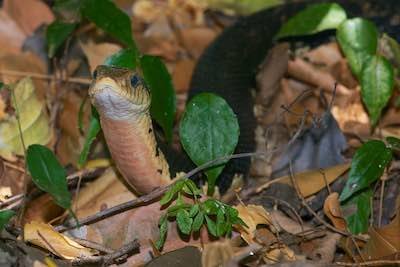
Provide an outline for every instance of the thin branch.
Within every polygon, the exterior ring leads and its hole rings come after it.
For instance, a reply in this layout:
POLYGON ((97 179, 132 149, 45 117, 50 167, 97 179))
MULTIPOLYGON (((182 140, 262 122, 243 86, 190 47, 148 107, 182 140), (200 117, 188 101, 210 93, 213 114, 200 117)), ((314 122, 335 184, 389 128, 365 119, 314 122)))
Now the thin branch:
POLYGON ((374 261, 369 261, 357 263, 336 262, 335 263, 336 265, 345 266, 352 266, 356 267, 361 266, 386 266, 391 265, 400 264, 400 260, 378 260, 374 261))

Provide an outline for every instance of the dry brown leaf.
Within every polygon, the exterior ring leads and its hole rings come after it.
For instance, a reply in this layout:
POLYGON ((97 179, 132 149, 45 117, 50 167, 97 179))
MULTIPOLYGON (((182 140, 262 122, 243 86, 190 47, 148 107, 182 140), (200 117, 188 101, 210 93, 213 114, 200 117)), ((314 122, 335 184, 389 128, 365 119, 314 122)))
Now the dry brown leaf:
POLYGON ((328 232, 326 236, 321 239, 318 240, 318 243, 316 248, 314 249, 309 257, 315 261, 322 263, 330 264, 334 260, 336 249, 337 251, 337 245, 342 236, 340 234, 336 233, 328 232))
POLYGON ((262 206, 256 205, 246 205, 240 204, 235 207, 239 213, 239 217, 245 222, 248 227, 240 227, 237 229, 244 240, 249 244, 254 243, 255 232, 257 225, 265 225, 272 226, 272 221, 270 215, 262 206))
POLYGON ((296 221, 293 220, 285 215, 281 212, 277 210, 274 210, 271 214, 271 218, 273 219, 274 225, 276 225, 279 230, 282 229, 286 232, 291 234, 294 235, 302 235, 302 233, 306 234, 305 232, 312 229, 309 225, 305 224, 301 224, 300 222, 296 221))
POLYGON ((86 43, 80 42, 80 45, 85 55, 88 60, 91 72, 93 72, 97 66, 103 64, 104 60, 109 56, 117 52, 121 49, 121 46, 111 43, 95 43, 91 40, 90 40, 86 43))
POLYGON ((6 13, 8 13, 25 33, 27 36, 32 35, 39 26, 43 24, 50 24, 54 20, 54 16, 52 12, 48 6, 43 2, 39 0, 3 0, 3 7, 6 13))
POLYGON ((0 186, 0 202, 2 202, 6 200, 10 197, 12 196, 12 194, 11 187, 7 186, 0 186))
POLYGON ((234 255, 234 251, 231 243, 230 240, 226 239, 225 240, 217 241, 206 244, 204 247, 202 255, 202 266, 205 267, 213 267, 224 266, 232 259, 234 255))
POLYGON ((172 76, 174 87, 178 93, 182 93, 188 91, 192 75, 195 66, 195 62, 192 60, 189 59, 185 60, 181 60, 176 63, 172 76))
POLYGON ((153 1, 145 0, 137 0, 132 6, 132 13, 134 17, 139 19, 145 22, 146 23, 151 23, 155 21, 158 17, 162 15, 165 11, 166 6, 160 4, 153 1))
POLYGON ((216 31, 213 30, 209 28, 204 27, 200 27, 198 28, 192 28, 184 29, 181 31, 181 35, 183 43, 185 47, 194 58, 199 58, 202 53, 207 46, 214 40, 217 35, 216 31))
POLYGON ((42 223, 36 222, 31 222, 24 225, 24 241, 29 242, 43 248, 64 259, 74 259, 80 257, 91 256, 95 254, 96 252, 90 249, 84 247, 72 240, 66 236, 59 233, 54 230, 50 225, 42 223))
POLYGON ((24 41, 26 37, 25 33, 23 32, 15 22, 4 10, 0 10, 0 45, 1 49, 0 54, 1 56, 7 53, 18 53, 21 49, 24 41))
POLYGON ((345 232, 347 228, 345 219, 344 219, 340 208, 339 195, 337 192, 333 192, 325 199, 324 206, 324 211, 325 215, 329 218, 335 227, 345 232))
POLYGON ((53 199, 49 194, 44 194, 33 200, 28 202, 26 206, 26 210, 23 215, 24 215, 22 224, 27 223, 34 221, 36 222, 47 223, 62 215, 66 211, 56 204, 53 199))
POLYGON ((293 261, 298 260, 293 250, 292 250, 284 244, 283 243, 280 247, 269 250, 263 255, 263 258, 266 264, 272 264, 283 261, 293 261))
MULTIPOLYGON (((294 178, 299 188, 300 192, 304 197, 308 197, 316 193, 326 186, 326 183, 330 184, 343 174, 349 169, 350 165, 349 163, 344 163, 328 168, 320 170, 315 170, 302 172, 294 174, 294 178)), ((276 182, 281 183, 292 185, 290 176, 282 176, 284 177, 277 178, 264 184, 257 189, 257 192, 260 192, 271 185, 271 184, 276 182)))
POLYGON ((391 223, 380 228, 373 227, 369 229, 370 238, 367 243, 363 248, 362 253, 365 259, 372 260, 377 260, 389 257, 393 255, 400 255, 400 215, 398 214, 391 223))
POLYGON ((311 50, 304 54, 305 57, 311 62, 315 64, 321 65, 332 66, 341 60, 343 57, 337 42, 329 42, 331 43, 323 44, 321 45, 316 48, 311 50))

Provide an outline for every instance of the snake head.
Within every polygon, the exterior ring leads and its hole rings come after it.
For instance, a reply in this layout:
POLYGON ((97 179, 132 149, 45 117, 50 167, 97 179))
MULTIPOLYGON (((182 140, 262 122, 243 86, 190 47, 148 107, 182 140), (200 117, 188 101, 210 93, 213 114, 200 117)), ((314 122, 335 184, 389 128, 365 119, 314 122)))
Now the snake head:
POLYGON ((108 118, 118 120, 133 119, 145 114, 149 111, 151 100, 150 92, 143 79, 138 72, 128 69, 101 65, 96 68, 93 74, 93 80, 89 89, 89 94, 92 103, 100 113, 108 118))

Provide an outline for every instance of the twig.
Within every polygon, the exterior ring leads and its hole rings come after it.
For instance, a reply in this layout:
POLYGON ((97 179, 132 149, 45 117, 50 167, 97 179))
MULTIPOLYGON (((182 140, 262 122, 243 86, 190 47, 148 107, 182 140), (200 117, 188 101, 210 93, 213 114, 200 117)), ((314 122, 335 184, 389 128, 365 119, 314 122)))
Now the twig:
POLYGON ((357 263, 336 262, 335 263, 336 265, 345 266, 385 266, 397 264, 400 264, 400 260, 378 260, 374 261, 369 261, 357 263))
POLYGON ((269 153, 240 153, 221 157, 208 162, 194 169, 175 181, 175 182, 167 186, 161 187, 154 190, 148 194, 135 199, 101 211, 95 214, 80 220, 80 225, 74 224, 76 225, 68 226, 60 225, 55 227, 56 231, 63 232, 69 230, 74 229, 80 226, 92 224, 101 220, 105 219, 132 209, 152 202, 156 199, 160 197, 178 181, 187 179, 201 171, 202 171, 214 165, 217 165, 225 162, 231 159, 250 157, 259 156, 268 156, 269 153))
MULTIPOLYGON (((21 76, 23 77, 28 76, 34 78, 48 80, 57 80, 51 75, 49 75, 31 72, 27 72, 10 70, 0 70, 0 74, 4 75, 15 76, 21 76)), ((70 77, 68 78, 62 78, 61 80, 64 82, 68 82, 80 84, 88 85, 91 83, 91 79, 87 78, 75 77, 70 77)))
POLYGON ((91 264, 96 264, 96 266, 107 266, 112 264, 113 263, 117 263, 122 260, 125 255, 126 257, 134 251, 138 249, 140 246, 139 242, 135 239, 135 240, 121 247, 121 248, 114 252, 103 256, 97 256, 83 257, 75 259, 72 261, 72 265, 77 266, 79 266, 91 264))
POLYGON ((85 247, 97 250, 97 251, 109 254, 114 253, 115 251, 111 249, 107 248, 100 244, 89 240, 77 238, 76 237, 68 236, 68 238, 69 238, 81 245, 85 247))

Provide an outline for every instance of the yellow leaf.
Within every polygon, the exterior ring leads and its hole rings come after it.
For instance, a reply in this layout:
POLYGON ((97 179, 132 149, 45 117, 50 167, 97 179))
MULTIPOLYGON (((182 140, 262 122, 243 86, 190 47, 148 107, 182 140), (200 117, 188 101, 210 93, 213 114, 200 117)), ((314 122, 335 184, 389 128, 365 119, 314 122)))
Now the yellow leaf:
POLYGON ((72 260, 79 257, 92 256, 97 252, 82 246, 66 236, 59 233, 54 230, 50 225, 43 223, 33 221, 24 225, 24 241, 29 242, 43 248, 64 259, 72 260))
MULTIPOLYGON (((13 100, 12 103, 13 108, 17 110, 18 110, 20 123, 24 141, 26 146, 33 144, 40 144, 45 145, 52 139, 52 131, 49 125, 49 120, 44 105, 37 98, 34 85, 30 78, 21 79, 12 90, 14 90, 15 100, 17 105, 17 109, 13 100)), ((0 156, 10 160, 14 159, 14 155, 24 155, 23 147, 21 142, 17 119, 15 114, 13 114, 0 121, 0 156)))

